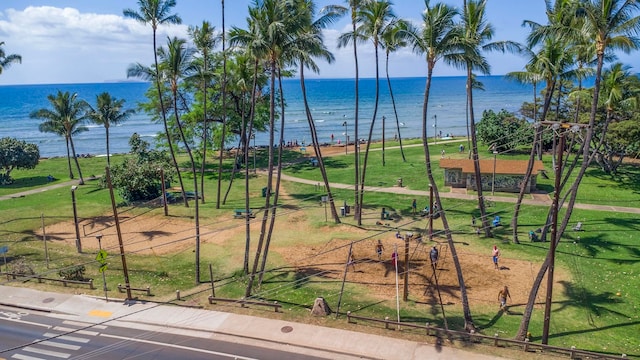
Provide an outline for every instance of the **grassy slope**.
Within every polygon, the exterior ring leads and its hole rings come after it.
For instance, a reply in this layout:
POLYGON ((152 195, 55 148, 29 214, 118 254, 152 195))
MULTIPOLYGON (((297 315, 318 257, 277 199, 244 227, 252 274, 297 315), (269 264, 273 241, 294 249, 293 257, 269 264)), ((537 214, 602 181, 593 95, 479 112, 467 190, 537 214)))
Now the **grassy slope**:
MULTIPOLYGON (((639 246, 633 238, 640 226, 637 215, 576 210, 573 216, 586 224, 584 233, 567 233, 558 250, 558 261, 561 267, 571 272, 573 280, 554 292, 555 304, 551 329, 551 344, 591 349, 599 351, 640 355, 636 334, 640 333, 638 275, 639 246)), ((71 202, 69 189, 63 188, 0 202, 0 245, 10 245, 11 256, 24 257, 37 273, 57 273, 45 267, 42 241, 32 233, 40 227, 40 214, 44 212, 47 223, 71 219, 71 202)), ((158 256, 129 255, 128 260, 134 282, 150 284, 159 298, 169 297, 177 288, 188 289, 193 286, 193 257, 190 251, 158 256)), ((294 271, 283 269, 269 273, 261 293, 288 305, 293 317, 299 320, 306 319, 306 307, 319 294, 328 294, 328 300, 335 302, 337 294, 336 285, 304 280, 294 271)), ((401 163, 398 150, 387 150, 387 165, 382 169, 379 153, 372 153, 367 183, 382 186, 392 186, 400 175, 408 188, 426 189, 422 150, 418 147, 405 149, 410 162, 401 163)), ((637 206, 640 195, 638 177, 639 169, 625 166, 622 185, 592 169, 581 190, 579 201, 637 206)), ((203 246, 203 259, 212 263, 221 294, 238 297, 243 293, 244 279, 237 275, 242 251, 234 238, 224 244, 203 246)), ((17 182, 10 188, 0 188, 0 195, 45 185, 48 173, 64 181, 67 172, 65 159, 44 160, 36 170, 13 172, 17 182)), ((471 214, 476 214, 476 203, 444 199, 456 241, 468 242, 472 251, 481 247, 468 225, 471 214)), ((379 303, 360 288, 350 284, 343 300, 342 311, 357 310, 362 316, 394 316, 394 302, 379 303)), ((316 228, 324 224, 324 210, 316 204, 321 193, 313 186, 287 183, 287 191, 302 207, 308 206, 305 216, 316 228)), ((214 208, 215 174, 207 174, 208 203, 201 207, 204 224, 215 225, 216 218, 234 208, 243 206, 242 181, 236 181, 228 203, 221 211, 214 208)), ((508 337, 514 335, 520 316, 506 316, 496 319, 494 308, 472 308, 476 322, 488 334, 498 332, 508 337)), ((82 205, 82 218, 110 212, 108 192, 98 188, 94 181, 78 189, 77 196, 82 205)), ((52 243, 49 247, 51 261, 50 268, 55 269, 72 264, 87 264, 87 275, 99 280, 92 254, 76 254, 74 249, 52 243)), ((377 193, 366 193, 364 202, 373 209, 384 207, 394 210, 401 215, 409 215, 411 197, 377 193)), ((329 175, 332 182, 352 183, 352 156, 328 158, 329 175)), ((502 248, 517 257, 541 261, 546 253, 547 244, 527 243, 520 245, 504 243, 502 248)), ((402 318, 439 323, 432 309, 410 302, 403 309, 402 318)), ((524 206, 521 219, 523 237, 530 228, 538 227, 544 218, 547 209, 524 206)), ((104 166, 104 158, 80 159, 85 176, 100 174, 104 166)), ((320 180, 318 171, 304 163, 286 170, 292 175, 320 180)), ((252 207, 259 207, 263 201, 259 194, 265 180, 252 181, 252 207)), ((501 215, 505 224, 509 222, 512 204, 497 204, 489 211, 501 215)), ((541 311, 538 307, 534 313, 531 330, 537 341, 542 327, 541 311)), ((112 264, 107 274, 109 284, 122 282, 118 264, 112 264)), ((305 242, 321 244, 328 234, 321 232, 305 235, 305 242)), ((193 207, 187 209, 173 204, 171 212, 177 216, 193 217, 193 207)), ((460 309, 452 308, 448 310, 450 327, 461 323, 460 309)), ((291 242, 301 237, 279 227, 278 236, 291 242)), ((352 190, 336 190, 336 200, 352 200, 352 190)), ((291 265, 277 257, 270 260, 270 268, 291 265)), ((509 229, 505 228, 496 235, 506 242, 510 238, 509 229)), ((447 154, 456 155, 457 144, 445 145, 447 154)), ((441 180, 442 172, 435 166, 436 178, 441 180)), ((443 145, 433 147, 433 154, 438 154, 443 145)), ((334 233, 348 240, 351 235, 334 233)), ((208 270, 203 269, 203 278, 208 278, 208 270)), ((161 209, 152 209, 151 213, 161 213, 161 209)), ((420 205, 428 203, 426 198, 419 201, 420 205)), ((521 308, 513 307, 515 313, 521 312, 521 308)))

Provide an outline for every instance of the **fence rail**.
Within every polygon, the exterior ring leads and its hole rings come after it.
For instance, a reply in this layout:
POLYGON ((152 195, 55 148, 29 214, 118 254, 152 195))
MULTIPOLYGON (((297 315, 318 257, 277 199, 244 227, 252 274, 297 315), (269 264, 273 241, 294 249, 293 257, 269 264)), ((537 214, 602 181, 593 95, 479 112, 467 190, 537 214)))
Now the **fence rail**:
POLYGON ((38 283, 42 283, 44 281, 58 282, 62 283, 65 288, 70 284, 81 285, 89 285, 90 289, 95 289, 92 278, 86 281, 75 280, 61 279, 48 278, 40 276, 34 275, 28 275, 5 272, 0 274, 7 275, 7 279, 15 280, 19 278, 25 279, 25 281, 33 280, 34 279, 38 281, 38 283))
POLYGON ((208 299, 210 304, 214 304, 216 302, 223 302, 236 303, 241 304, 242 307, 246 307, 246 305, 255 305, 260 306, 273 307, 276 312, 281 312, 282 305, 275 301, 271 303, 260 301, 240 299, 232 299, 220 298, 209 296, 208 299))
POLYGON ((470 333, 452 330, 448 330, 436 327, 427 323, 423 325, 395 321, 388 318, 380 319, 354 315, 350 312, 347 312, 347 322, 355 324, 359 320, 384 324, 385 329, 400 330, 403 328, 411 328, 424 329, 427 336, 445 336, 449 338, 455 338, 462 341, 480 343, 489 343, 496 347, 504 347, 509 346, 519 348, 526 352, 539 350, 545 352, 551 352, 568 355, 570 359, 577 359, 587 357, 591 359, 616 360, 628 359, 626 354, 616 355, 611 355, 576 349, 574 345, 570 348, 534 343, 531 343, 528 338, 523 341, 512 339, 500 338, 498 334, 491 336, 475 333, 470 333))

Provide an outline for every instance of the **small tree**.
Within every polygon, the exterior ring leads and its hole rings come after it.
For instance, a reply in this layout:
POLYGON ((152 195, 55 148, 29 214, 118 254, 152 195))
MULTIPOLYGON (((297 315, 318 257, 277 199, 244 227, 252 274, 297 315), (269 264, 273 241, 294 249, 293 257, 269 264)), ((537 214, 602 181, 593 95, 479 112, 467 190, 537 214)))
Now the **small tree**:
POLYGON ((519 146, 531 143, 533 136, 533 132, 525 119, 518 119, 515 115, 503 109, 498 114, 491 110, 487 110, 483 112, 482 120, 476 126, 478 138, 486 144, 491 144, 496 150, 501 152, 514 149, 519 146))
POLYGON ((168 182, 173 176, 172 168, 167 164, 171 164, 170 159, 165 152, 149 149, 149 145, 146 141, 142 140, 138 134, 134 133, 129 141, 131 148, 131 155, 127 156, 122 163, 115 165, 111 168, 112 185, 118 190, 123 199, 129 202, 151 200, 161 196, 161 184, 160 180, 159 169, 163 169, 165 173, 165 178, 168 182))
POLYGON ((10 174, 13 169, 33 169, 38 164, 40 155, 38 145, 8 137, 0 138, 0 185, 7 185, 12 183, 13 181, 10 174))

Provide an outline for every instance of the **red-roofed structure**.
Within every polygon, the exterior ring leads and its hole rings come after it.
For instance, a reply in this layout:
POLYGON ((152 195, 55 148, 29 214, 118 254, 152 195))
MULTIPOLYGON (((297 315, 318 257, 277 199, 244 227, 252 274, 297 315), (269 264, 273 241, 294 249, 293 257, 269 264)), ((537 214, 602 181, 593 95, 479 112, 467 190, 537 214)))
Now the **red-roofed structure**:
MULTIPOLYGON (((528 165, 528 160, 512 160, 490 159, 488 160, 479 160, 483 190, 492 190, 492 185, 494 178, 494 168, 495 170, 495 182, 494 187, 495 191, 506 192, 519 192, 522 181, 528 165)), ((472 190, 476 190, 474 162, 470 159, 440 159, 440 167, 444 169, 445 186, 451 186, 457 188, 466 188, 472 190)), ((529 193, 536 188, 538 172, 545 170, 542 161, 535 161, 531 177, 528 185, 525 191, 529 193)))

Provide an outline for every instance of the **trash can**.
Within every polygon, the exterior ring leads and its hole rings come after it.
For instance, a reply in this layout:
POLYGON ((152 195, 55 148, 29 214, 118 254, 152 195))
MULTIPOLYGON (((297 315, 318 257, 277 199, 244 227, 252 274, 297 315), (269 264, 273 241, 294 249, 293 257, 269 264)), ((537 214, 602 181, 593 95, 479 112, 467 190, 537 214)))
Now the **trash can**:
POLYGON ((345 207, 341 207, 340 210, 341 216, 344 217, 346 216, 345 209, 345 207))
POLYGON ((267 187, 263 187, 261 192, 262 196, 262 197, 266 197, 267 191, 267 187))

